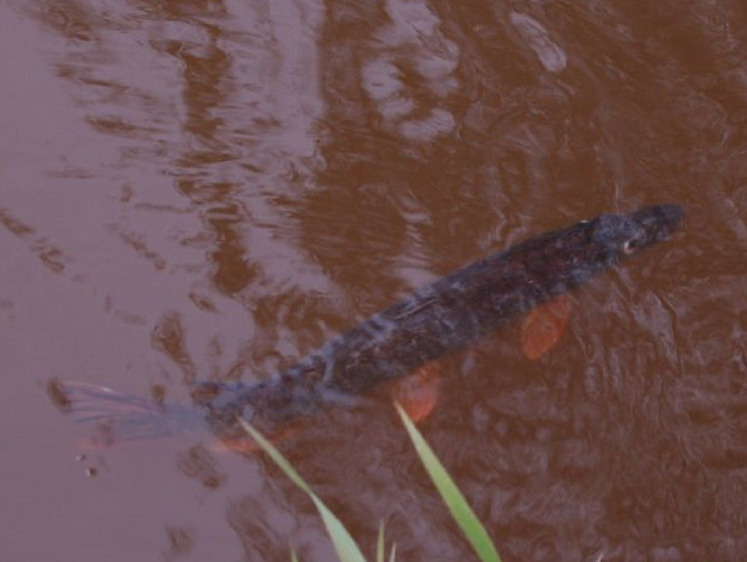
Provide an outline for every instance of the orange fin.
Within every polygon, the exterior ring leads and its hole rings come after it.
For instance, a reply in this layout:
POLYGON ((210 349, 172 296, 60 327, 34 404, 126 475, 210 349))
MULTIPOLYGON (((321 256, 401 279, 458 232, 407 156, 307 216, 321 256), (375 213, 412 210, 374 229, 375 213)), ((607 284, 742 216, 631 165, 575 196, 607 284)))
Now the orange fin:
POLYGON ((220 454, 231 452, 240 453, 254 453, 260 449, 259 445, 248 437, 244 438, 236 438, 232 439, 224 438, 211 442, 209 448, 212 452, 220 454))
POLYGON ((394 400, 400 404, 414 422, 419 422, 425 419, 435 408, 438 398, 438 388, 440 380, 440 363, 433 361, 420 367, 412 374, 394 383, 392 393, 394 400))
MULTIPOLYGON (((209 446, 210 450, 216 453, 225 453, 229 452, 242 453, 255 453, 263 449, 248 435, 240 435, 228 437, 220 437, 209 446)), ((282 441, 297 433, 298 428, 292 427, 287 427, 267 438, 276 446, 282 441)))
POLYGON ((571 313, 571 301, 569 296, 561 295, 531 310, 524 319, 521 328, 521 347, 525 356, 531 360, 535 360, 543 355, 558 342, 566 328, 571 313))

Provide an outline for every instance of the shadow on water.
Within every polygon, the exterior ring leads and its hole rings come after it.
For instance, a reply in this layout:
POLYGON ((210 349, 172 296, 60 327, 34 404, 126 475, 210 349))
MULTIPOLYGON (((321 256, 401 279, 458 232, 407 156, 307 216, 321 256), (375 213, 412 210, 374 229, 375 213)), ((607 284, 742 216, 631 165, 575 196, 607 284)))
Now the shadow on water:
MULTIPOLYGON (((745 548, 746 393, 744 259, 747 242, 747 138, 746 13, 736 0, 683 8, 670 0, 640 7, 614 0, 584 6, 565 1, 521 6, 479 0, 456 3, 391 0, 376 2, 98 2, 9 2, 2 7, 6 112, 1 116, 0 246, 7 264, 0 276, 0 354, 5 358, 4 443, 10 452, 6 480, 18 484, 2 496, 8 523, 0 536, 14 560, 285 559, 291 540, 304 560, 329 560, 331 551, 312 506, 259 455, 224 455, 206 435, 92 454, 70 471, 73 435, 35 385, 54 375, 137 392, 151 387, 167 403, 188 404, 188 386, 196 380, 254 380, 269 376, 419 286, 495 249, 602 212, 624 212, 659 201, 680 201, 688 215, 683 235, 573 294, 573 315, 561 342, 536 362, 526 360, 518 344, 519 322, 444 360, 440 400, 421 429, 496 540, 504 560, 739 560, 745 548), (90 482, 75 470, 84 466, 98 471, 90 482)), ((352 409, 335 410, 282 443, 288 457, 366 546, 374 545, 379 519, 386 519, 402 559, 466 560, 470 552, 434 493, 385 398, 375 396, 352 409)))

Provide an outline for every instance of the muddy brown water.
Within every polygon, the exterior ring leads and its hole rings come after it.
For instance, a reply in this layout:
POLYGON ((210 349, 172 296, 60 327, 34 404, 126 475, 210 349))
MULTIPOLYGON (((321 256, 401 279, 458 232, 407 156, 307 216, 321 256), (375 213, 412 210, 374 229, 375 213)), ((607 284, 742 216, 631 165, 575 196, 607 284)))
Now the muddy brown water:
MULTIPOLYGON (((305 561, 334 559, 314 507, 263 457, 219 453, 205 434, 98 452, 76 459, 76 442, 86 434, 51 406, 43 386, 52 375, 147 394, 155 387, 169 401, 188 402, 187 383, 197 378, 264 378, 412 289, 473 259, 532 235, 607 211, 627 211, 652 202, 679 202, 688 214, 682 230, 671 240, 575 292, 570 328, 556 347, 535 363, 522 357, 514 325, 443 361, 442 399, 421 428, 495 540, 505 561, 747 561, 747 371, 745 343, 747 320, 747 12, 741 2, 592 2, 254 1, 104 2, 11 0, 0 5, 0 354, 3 391, 0 395, 0 559, 11 561, 287 560, 290 543, 305 561)), ((371 553, 379 521, 384 519, 402 560, 470 560, 472 554, 431 487, 386 400, 374 399, 355 409, 342 410, 282 443, 283 450, 371 553)))

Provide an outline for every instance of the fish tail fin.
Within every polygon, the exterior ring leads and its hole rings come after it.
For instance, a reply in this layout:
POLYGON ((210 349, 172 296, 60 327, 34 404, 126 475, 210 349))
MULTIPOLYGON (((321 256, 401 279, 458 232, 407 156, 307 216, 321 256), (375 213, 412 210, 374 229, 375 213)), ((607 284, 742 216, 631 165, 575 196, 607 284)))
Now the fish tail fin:
POLYGON ((82 444, 84 448, 90 450, 105 449, 122 444, 176 435, 188 429, 198 420, 202 421, 202 417, 193 408, 165 405, 159 401, 132 394, 118 392, 106 387, 91 384, 74 382, 62 382, 53 378, 47 385, 47 392, 54 404, 65 413, 71 415, 77 423, 92 424, 94 429, 93 434, 82 444))

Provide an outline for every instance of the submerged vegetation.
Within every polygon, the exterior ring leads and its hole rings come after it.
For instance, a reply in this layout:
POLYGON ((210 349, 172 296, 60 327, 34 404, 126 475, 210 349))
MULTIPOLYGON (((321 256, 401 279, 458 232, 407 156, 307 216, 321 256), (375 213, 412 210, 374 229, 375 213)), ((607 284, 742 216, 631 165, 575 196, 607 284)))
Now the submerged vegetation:
MULTIPOLYGON (((486 531, 447 472, 405 411, 397 404, 397 409, 415 449, 427 472, 455 521, 463 531, 472 548, 482 562, 501 562, 497 549, 486 531)), ((240 418, 239 422, 257 443, 295 484, 308 495, 318 510, 338 557, 341 562, 367 562, 360 548, 339 519, 330 510, 275 447, 256 430, 240 418)), ((384 525, 380 524, 375 557, 376 562, 394 562, 396 558, 396 545, 392 545, 386 558, 384 525)), ((291 561, 298 561, 296 554, 293 550, 290 557, 291 561)))

